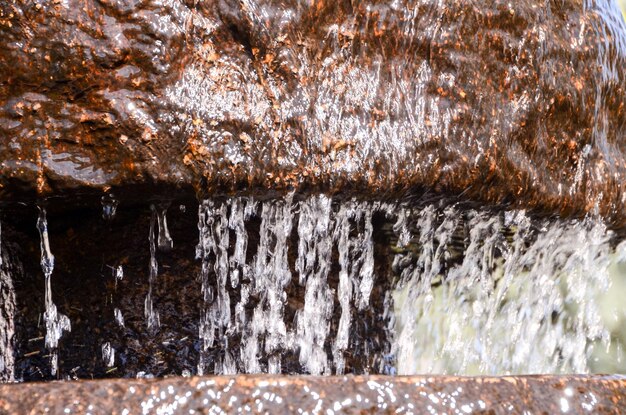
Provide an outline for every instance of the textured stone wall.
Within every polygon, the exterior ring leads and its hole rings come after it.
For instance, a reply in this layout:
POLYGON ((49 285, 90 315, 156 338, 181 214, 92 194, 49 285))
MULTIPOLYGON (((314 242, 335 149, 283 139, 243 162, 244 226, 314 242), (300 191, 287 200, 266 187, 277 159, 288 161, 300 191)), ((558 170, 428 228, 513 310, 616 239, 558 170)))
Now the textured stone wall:
POLYGON ((3 200, 138 185, 192 186, 197 192, 250 191, 257 189, 316 189, 397 196, 429 190, 460 195, 483 202, 513 204, 566 215, 598 210, 619 225, 624 223, 624 154, 626 139, 626 25, 613 1, 487 1, 478 5, 461 1, 282 1, 84 1, 74 0, 30 1, 10 0, 0 3, 0 196, 3 200))

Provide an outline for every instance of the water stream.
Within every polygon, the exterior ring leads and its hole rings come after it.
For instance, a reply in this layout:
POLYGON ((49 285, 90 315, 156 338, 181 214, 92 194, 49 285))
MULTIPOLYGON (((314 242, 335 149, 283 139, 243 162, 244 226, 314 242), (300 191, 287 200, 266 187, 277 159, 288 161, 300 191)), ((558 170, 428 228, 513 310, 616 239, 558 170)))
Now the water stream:
POLYGON ((153 289, 158 273, 158 263, 156 257, 155 225, 157 214, 157 210, 153 204, 151 207, 152 213, 150 223, 149 238, 148 238, 150 250, 148 289, 144 304, 146 323, 149 331, 155 331, 160 325, 160 320, 158 311, 154 309, 153 293, 153 289))
POLYGON ((45 306, 44 319, 46 327, 45 341, 45 345, 49 352, 50 362, 50 371, 53 376, 56 375, 58 367, 58 349, 59 340, 65 331, 71 331, 71 324, 69 318, 65 315, 58 312, 55 304, 52 298, 51 280, 54 269, 54 257, 51 251, 48 233, 48 228, 45 208, 41 208, 37 222, 37 228, 40 234, 41 264, 45 279, 45 306))
POLYGON ((589 373, 595 348, 609 348, 612 336, 603 318, 599 299, 610 287, 609 265, 622 259, 623 245, 614 250, 609 246, 612 235, 600 220, 589 218, 570 221, 533 219, 523 211, 495 212, 429 204, 418 209, 371 202, 345 201, 337 204, 323 194, 294 203, 290 198, 257 204, 251 199, 235 199, 219 205, 207 200, 200 207, 200 236, 198 255, 203 261, 202 281, 206 307, 200 334, 206 349, 211 349, 219 338, 229 364, 221 363, 222 373, 281 372, 281 356, 295 351, 304 372, 314 374, 344 373, 344 353, 355 340, 350 334, 355 310, 367 308, 373 284, 382 278, 395 282, 388 309, 379 311, 388 319, 393 369, 376 368, 404 374, 425 373, 589 373), (391 227, 395 242, 393 265, 384 275, 375 275, 372 215, 377 212, 396 221, 391 227), (254 214, 261 219, 258 247, 254 259, 247 264, 242 260, 249 237, 243 224, 254 214), (286 289, 292 283, 303 287, 303 298, 292 322, 285 319, 286 289), (231 287, 242 292, 232 317, 227 282, 231 274, 231 287), (237 247, 232 255, 229 250, 228 228, 235 224, 237 247), (297 229, 297 252, 288 253, 291 228, 297 229), (338 262, 338 284, 331 289, 329 282, 334 260, 338 262), (239 351, 228 345, 230 336, 241 335, 239 351), (258 300, 254 309, 244 313, 251 296, 258 300), (340 317, 333 319, 333 308, 340 307, 340 317), (290 266, 288 256, 295 255, 294 267, 290 266), (239 268, 244 276, 239 287, 239 268), (254 206, 246 212, 243 206, 254 206))
MULTIPOLYGON (((395 265, 401 269, 402 278, 395 291, 394 349, 399 373, 507 374, 512 373, 587 373, 591 370, 594 348, 610 347, 611 334, 602 315, 600 299, 610 287, 609 265, 614 261, 609 244, 611 234, 600 221, 588 218, 582 221, 532 220, 522 211, 506 212, 502 215, 493 215, 478 211, 460 212, 453 207, 438 212, 431 206, 414 214, 417 220, 414 228, 409 229, 404 218, 399 218, 395 226, 405 237, 400 239, 404 252, 396 256, 395 265), (459 226, 465 228, 466 238, 461 246, 453 240, 459 226)), ((624 254, 624 246, 617 247, 617 256, 624 254)))
MULTIPOLYGON (((325 375, 351 373, 420 374, 498 374, 626 372, 623 353, 626 308, 618 293, 626 284, 626 244, 593 215, 582 219, 538 218, 522 210, 487 209, 440 199, 430 202, 387 202, 332 198, 323 194, 305 196, 293 194, 269 200, 241 197, 202 200, 199 204, 194 262, 191 238, 174 240, 182 234, 176 223, 186 212, 177 208, 172 232, 168 226, 166 204, 153 204, 144 223, 149 227, 145 254, 124 258, 103 264, 103 298, 78 301, 72 291, 94 282, 65 282, 55 291, 69 315, 59 313, 53 300, 52 277, 55 266, 45 209, 41 208, 37 222, 44 282, 45 357, 33 349, 39 331, 29 331, 30 338, 17 349, 13 347, 15 308, 13 261, 1 241, 0 292, 4 301, 0 314, 0 374, 5 381, 14 377, 14 358, 20 359, 20 375, 30 356, 49 358, 50 374, 57 377, 59 353, 67 360, 59 376, 66 376, 67 367, 90 348, 98 355, 96 366, 85 369, 114 376, 148 376, 165 371, 190 374, 279 373, 325 375), (71 328, 70 315, 83 334, 60 341, 71 328), (175 299, 184 303, 185 314, 179 314, 175 299), (85 310, 101 303, 90 318, 85 310), (93 336, 89 321, 97 323, 93 336), (171 276, 183 272, 176 281, 171 276)), ((107 229, 115 225, 116 218, 106 217, 107 229)), ((66 241, 53 235, 60 251, 66 241)), ((71 278, 65 265, 62 278, 71 278)))
POLYGON ((7 53, 0 49, 1 81, 0 132, 0 175, 2 205, 16 210, 0 221, 0 381, 186 375, 277 374, 440 374, 465 375, 626 373, 626 240, 615 230, 626 223, 625 88, 626 30, 614 0, 561 2, 355 1, 274 2, 270 1, 208 2, 169 0, 158 2, 97 2, 81 8, 37 2, 38 19, 28 3, 0 7, 7 53), (49 226, 46 208, 40 206, 36 222, 28 202, 43 196, 55 226, 49 226), (558 212, 578 218, 547 217, 545 212, 558 212), (192 192, 215 197, 195 201, 192 192), (178 196, 188 205, 172 204, 178 196))

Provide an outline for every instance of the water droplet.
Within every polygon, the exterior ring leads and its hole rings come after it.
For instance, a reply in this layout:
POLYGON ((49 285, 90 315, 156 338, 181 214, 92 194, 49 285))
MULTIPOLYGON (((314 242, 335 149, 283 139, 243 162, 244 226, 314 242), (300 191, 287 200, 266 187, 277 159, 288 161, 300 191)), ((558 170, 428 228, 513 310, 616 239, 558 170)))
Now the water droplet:
POLYGON ((113 194, 108 194, 101 197, 102 210, 102 215, 103 219, 109 221, 114 219, 116 214, 119 201, 115 198, 113 194))
POLYGON ((124 327, 124 318, 122 313, 120 309, 119 308, 115 308, 114 311, 114 317, 116 322, 120 327, 124 327))
POLYGON ((115 277, 116 281, 119 281, 123 279, 124 277, 123 266, 119 264, 117 268, 115 268, 115 277))
POLYGON ((101 345, 103 363, 108 367, 113 367, 115 363, 115 349, 111 346, 110 342, 107 342, 101 345))
POLYGON ((165 252, 170 251, 173 247, 173 241, 170 235, 167 223, 167 206, 158 206, 155 208, 153 204, 153 209, 156 209, 157 214, 158 230, 158 247, 160 251, 165 252))

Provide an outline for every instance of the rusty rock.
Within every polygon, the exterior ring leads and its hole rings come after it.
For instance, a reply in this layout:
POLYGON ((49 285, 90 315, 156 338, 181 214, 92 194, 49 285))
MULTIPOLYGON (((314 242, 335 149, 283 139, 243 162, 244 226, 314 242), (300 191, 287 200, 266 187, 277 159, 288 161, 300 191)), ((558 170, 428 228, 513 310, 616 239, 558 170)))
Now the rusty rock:
POLYGON ((579 2, 489 2, 479 6, 456 0, 435 3, 423 1, 359 1, 273 2, 262 0, 244 2, 163 0, 150 2, 56 0, 47 2, 12 0, 0 4, 0 155, 0 194, 4 200, 136 185, 193 185, 198 192, 247 191, 266 188, 363 192, 377 191, 390 197, 430 189, 491 203, 502 203, 569 215, 597 210, 616 225, 624 225, 626 103, 626 27, 616 6, 611 1, 579 2))

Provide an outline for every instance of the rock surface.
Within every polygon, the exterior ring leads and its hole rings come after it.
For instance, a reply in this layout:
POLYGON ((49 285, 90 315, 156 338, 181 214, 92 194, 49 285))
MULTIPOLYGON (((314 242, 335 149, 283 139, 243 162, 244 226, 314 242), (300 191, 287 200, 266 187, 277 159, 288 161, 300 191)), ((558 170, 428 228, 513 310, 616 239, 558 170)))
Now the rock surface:
POLYGON ((529 2, 489 1, 480 6, 460 1, 315 1, 309 2, 156 0, 152 1, 7 0, 0 4, 0 197, 4 200, 132 186, 193 186, 198 193, 283 189, 373 192, 395 196, 427 190, 457 194, 483 202, 512 204, 566 215, 598 210, 614 224, 624 225, 626 126, 626 26, 612 0, 529 2))
POLYGON ((283 414, 304 413, 343 413, 347 414, 386 413, 408 414, 425 412, 450 413, 483 413, 487 414, 522 413, 578 413, 617 414, 626 412, 626 380, 622 377, 599 376, 595 377, 558 377, 552 376, 485 378, 434 377, 387 377, 381 376, 359 377, 314 377, 239 376, 203 378, 173 378, 157 380, 121 380, 39 383, 19 385, 0 385, 0 414, 77 413, 107 414, 146 413, 180 413, 184 412, 204 414, 241 412, 283 414))

